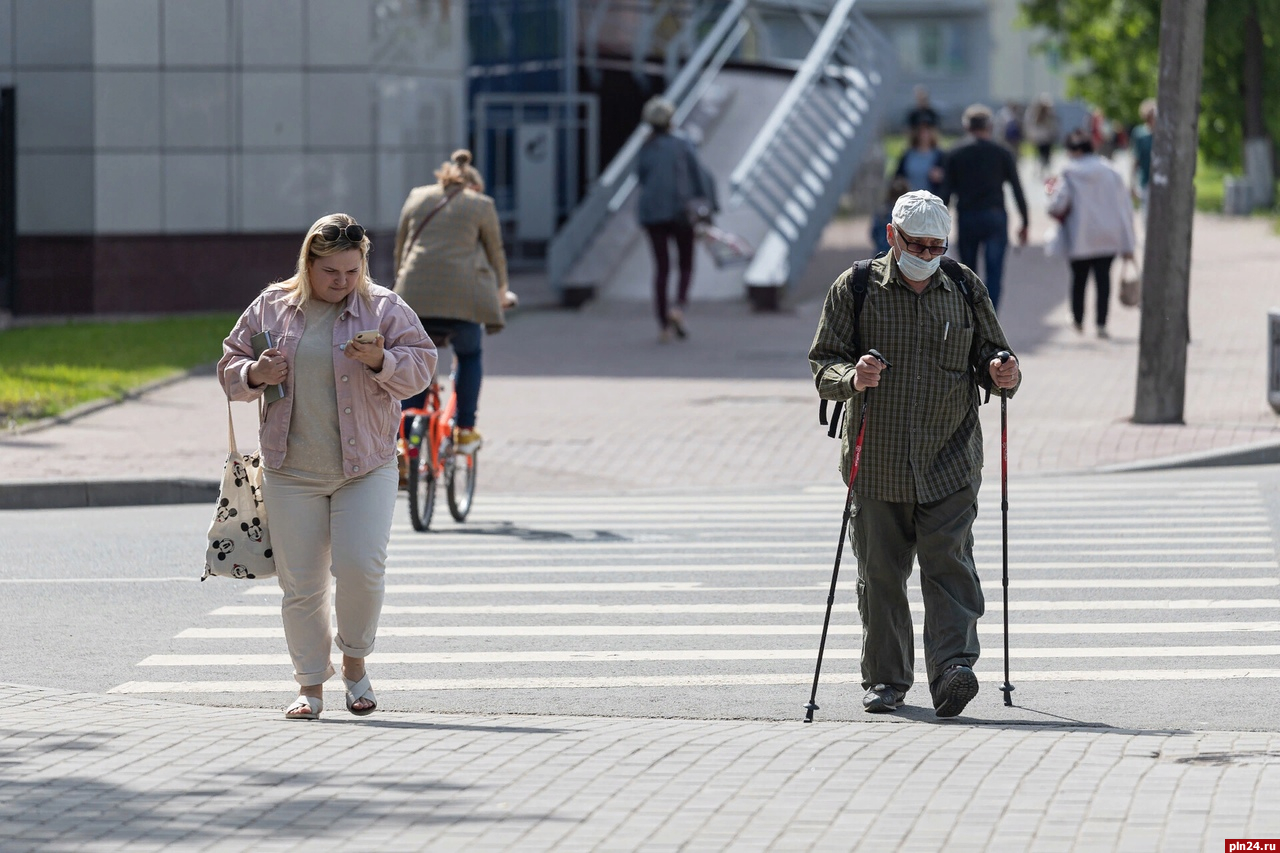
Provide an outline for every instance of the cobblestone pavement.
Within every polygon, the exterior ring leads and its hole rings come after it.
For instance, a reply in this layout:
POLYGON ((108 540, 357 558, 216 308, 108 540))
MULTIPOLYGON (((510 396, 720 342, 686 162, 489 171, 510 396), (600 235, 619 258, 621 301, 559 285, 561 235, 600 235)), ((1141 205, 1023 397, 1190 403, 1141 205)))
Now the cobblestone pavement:
POLYGON ((318 724, 264 719, 261 713, 0 685, 3 850, 7 851, 290 850, 771 850, 1034 851, 1101 850, 1211 851, 1223 849, 1223 839, 1280 837, 1280 735, 925 724, 870 723, 866 725, 384 713, 362 721, 329 710, 318 724))
MULTIPOLYGON (((663 850, 1216 850, 1225 838, 1280 838, 1280 734, 1140 731, 927 722, 850 724, 382 713, 357 723, 334 705, 317 725, 292 724, 262 713, 10 686, 0 690, 0 850, 294 849, 663 850)), ((739 304, 696 302, 689 313, 691 340, 659 346, 648 305, 606 299, 573 313, 527 308, 486 345, 481 490, 494 493, 624 493, 652 489, 833 485, 837 449, 816 422, 816 397, 805 359, 826 285, 863 252, 865 221, 836 222, 786 312, 756 316, 739 304)), ((1185 426, 1131 425, 1137 358, 1138 312, 1114 306, 1109 342, 1071 331, 1065 265, 1033 248, 1010 254, 1002 319, 1027 375, 1010 407, 1009 450, 1013 475, 1082 470, 1280 441, 1280 420, 1266 403, 1266 311, 1275 305, 1280 243, 1263 222, 1198 216, 1195 233, 1185 426)), ((215 481, 223 463, 223 402, 213 377, 198 376, 54 427, 0 438, 0 484, 153 478, 215 481)), ((999 406, 983 407, 989 475, 998 471, 999 406)), ((241 445, 253 446, 256 412, 236 406, 241 445)), ((1198 686, 1188 701, 1222 702, 1221 690, 1198 686)))

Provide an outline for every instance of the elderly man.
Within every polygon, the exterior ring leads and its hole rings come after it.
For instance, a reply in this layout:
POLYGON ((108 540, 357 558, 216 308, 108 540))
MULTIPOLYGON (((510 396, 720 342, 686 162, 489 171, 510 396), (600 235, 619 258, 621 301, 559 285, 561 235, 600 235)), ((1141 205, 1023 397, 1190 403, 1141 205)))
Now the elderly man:
MULTIPOLYGON (((1016 389, 1022 379, 1015 356, 1003 362, 996 355, 1009 347, 983 282, 969 269, 953 261, 942 264, 951 223, 945 202, 924 190, 899 197, 886 230, 891 252, 872 261, 863 280, 851 268, 833 283, 808 357, 821 398, 848 402, 856 412, 864 395, 870 394, 863 450, 854 489, 855 511, 850 535, 858 563, 857 595, 863 634, 861 670, 867 712, 889 712, 898 709, 914 680, 913 626, 906 591, 914 557, 919 559, 925 612, 923 637, 930 692, 937 717, 956 717, 979 690, 972 667, 980 655, 976 627, 985 605, 972 554, 972 526, 976 517, 983 448, 978 411, 980 389, 1016 389), (873 348, 883 355, 887 365, 868 353, 873 348)), ((847 482, 851 465, 850 439, 859 426, 852 417, 846 420, 841 466, 847 482)))

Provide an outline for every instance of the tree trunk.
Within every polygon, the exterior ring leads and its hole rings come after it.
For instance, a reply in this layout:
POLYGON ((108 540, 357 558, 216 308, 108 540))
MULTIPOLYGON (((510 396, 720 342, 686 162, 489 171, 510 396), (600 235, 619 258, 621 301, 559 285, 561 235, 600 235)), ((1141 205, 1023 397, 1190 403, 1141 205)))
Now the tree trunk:
POLYGON ((1264 49, 1263 34, 1258 14, 1258 0, 1248 0, 1244 23, 1243 42, 1242 95, 1244 111, 1243 138, 1247 140, 1265 136, 1267 132, 1264 115, 1264 49))
POLYGON ((1243 132, 1244 163, 1246 179, 1249 187, 1251 208, 1270 208, 1274 202, 1274 148, 1265 123, 1264 104, 1264 39, 1258 11, 1258 0, 1248 0, 1244 22, 1243 41, 1242 90, 1244 115, 1243 132))
POLYGON ((1153 146, 1145 257, 1137 390, 1133 422, 1141 424, 1183 424, 1186 377, 1186 353, 1189 330, 1188 303, 1196 154, 1198 146, 1197 126, 1202 75, 1206 0, 1163 0, 1160 27, 1160 56, 1157 117, 1153 146))

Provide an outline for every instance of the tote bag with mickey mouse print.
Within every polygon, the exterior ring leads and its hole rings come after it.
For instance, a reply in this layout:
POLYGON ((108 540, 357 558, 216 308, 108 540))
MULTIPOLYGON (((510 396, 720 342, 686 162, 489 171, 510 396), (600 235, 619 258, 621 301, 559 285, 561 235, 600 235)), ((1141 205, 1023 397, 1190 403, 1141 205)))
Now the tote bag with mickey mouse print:
POLYGON ((246 455, 239 453, 236 444, 229 400, 228 403, 229 453, 225 464, 218 501, 208 533, 208 545, 203 580, 211 575, 248 579, 259 579, 274 576, 276 571, 268 530, 266 508, 262 495, 263 468, 259 451, 246 455))

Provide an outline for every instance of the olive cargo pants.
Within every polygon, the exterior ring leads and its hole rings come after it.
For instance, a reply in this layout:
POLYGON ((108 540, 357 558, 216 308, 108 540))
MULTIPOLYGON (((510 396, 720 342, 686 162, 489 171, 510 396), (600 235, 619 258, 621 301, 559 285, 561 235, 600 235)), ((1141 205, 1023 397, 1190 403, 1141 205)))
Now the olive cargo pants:
POLYGON ((984 600, 973 558, 972 528, 977 512, 977 483, 931 503, 896 503, 858 497, 850 536, 858 564, 857 595, 863 633, 861 667, 864 690, 883 683, 905 692, 914 684, 914 635, 906 588, 915 556, 919 559, 924 607, 923 645, 931 695, 936 701, 938 684, 947 666, 958 663, 973 666, 980 654, 976 622, 984 613, 984 600))

